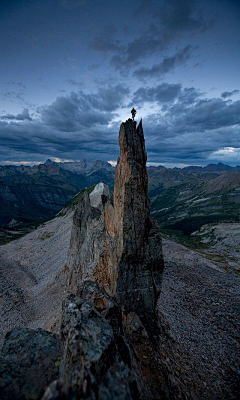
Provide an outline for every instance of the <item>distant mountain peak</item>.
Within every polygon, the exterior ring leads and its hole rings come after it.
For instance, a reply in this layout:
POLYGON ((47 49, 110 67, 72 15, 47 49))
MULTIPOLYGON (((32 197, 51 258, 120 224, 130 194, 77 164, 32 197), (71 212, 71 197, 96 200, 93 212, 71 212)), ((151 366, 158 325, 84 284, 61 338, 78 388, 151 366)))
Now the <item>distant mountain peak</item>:
POLYGON ((46 165, 53 164, 53 161, 51 159, 47 159, 45 163, 44 164, 46 165))

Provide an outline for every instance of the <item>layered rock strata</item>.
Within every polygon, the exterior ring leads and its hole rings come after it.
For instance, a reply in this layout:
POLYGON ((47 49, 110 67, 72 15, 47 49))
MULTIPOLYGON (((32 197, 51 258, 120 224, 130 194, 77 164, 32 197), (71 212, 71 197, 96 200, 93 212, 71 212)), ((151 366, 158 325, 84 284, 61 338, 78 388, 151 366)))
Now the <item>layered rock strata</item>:
POLYGON ((101 284, 110 295, 115 295, 123 306, 126 313, 133 311, 137 313, 142 320, 152 321, 155 313, 155 308, 160 291, 163 267, 161 236, 157 223, 150 218, 150 208, 148 194, 148 181, 146 169, 146 155, 142 121, 137 126, 135 121, 130 119, 121 124, 119 135, 120 154, 115 173, 115 179, 113 203, 107 185, 101 181, 90 195, 86 191, 74 216, 68 264, 70 269, 70 285, 73 290, 77 289, 79 283, 86 279, 92 279, 101 284))

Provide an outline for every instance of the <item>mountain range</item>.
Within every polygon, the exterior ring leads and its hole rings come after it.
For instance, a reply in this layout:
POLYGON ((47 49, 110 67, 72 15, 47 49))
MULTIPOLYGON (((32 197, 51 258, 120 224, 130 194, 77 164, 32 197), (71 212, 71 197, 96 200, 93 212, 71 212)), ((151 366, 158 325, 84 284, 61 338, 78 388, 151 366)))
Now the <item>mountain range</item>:
POLYGON ((48 160, 43 164, 36 165, 32 167, 26 166, 0 166, 0 200, 1 204, 0 219, 0 226, 5 226, 14 221, 24 223, 30 223, 44 221, 51 218, 78 192, 82 189, 97 183, 102 180, 112 183, 114 178, 114 169, 108 162, 83 160, 73 163, 58 163, 48 160))
MULTIPOLYGON (((191 166, 183 168, 167 168, 163 166, 151 166, 147 167, 149 194, 153 216, 157 219, 163 232, 186 243, 189 236, 205 224, 227 222, 239 222, 240 202, 240 166, 233 167, 219 163, 217 164, 210 164, 205 167, 191 166)), ((59 163, 48 160, 43 164, 36 165, 32 167, 26 166, 0 166, 0 237, 3 242, 13 237, 17 237, 20 229, 26 230, 30 226, 53 218, 56 213, 82 189, 96 184, 100 181, 106 182, 112 189, 114 180, 114 168, 111 164, 101 161, 89 161, 85 159, 77 162, 71 162, 59 163)))

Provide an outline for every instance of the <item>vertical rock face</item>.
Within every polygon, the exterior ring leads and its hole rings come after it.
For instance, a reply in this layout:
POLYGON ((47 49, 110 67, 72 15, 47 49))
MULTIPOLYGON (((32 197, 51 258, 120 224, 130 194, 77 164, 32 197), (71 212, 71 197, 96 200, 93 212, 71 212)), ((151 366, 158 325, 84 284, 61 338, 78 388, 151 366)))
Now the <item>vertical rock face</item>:
POLYGON ((86 190, 83 196, 74 215, 73 220, 71 239, 68 257, 68 266, 70 270, 69 285, 75 293, 79 285, 84 280, 90 279, 98 282, 111 294, 115 293, 116 289, 116 276, 117 264, 115 252, 116 247, 114 221, 114 213, 113 206, 110 200, 110 194, 108 186, 101 181, 90 194, 86 190))
POLYGON ((118 261, 116 294, 125 308, 127 312, 134 311, 142 318, 150 321, 154 316, 155 305, 160 292, 163 265, 163 261, 160 231, 157 224, 150 218, 150 207, 148 195, 148 178, 146 168, 146 163, 147 157, 145 149, 145 143, 142 125, 142 121, 136 127, 136 122, 130 119, 121 124, 119 135, 120 155, 116 168, 115 175, 114 199, 115 222, 117 241, 117 253, 118 261))
POLYGON ((147 158, 143 130, 141 121, 137 127, 136 122, 130 119, 121 124, 119 136, 120 154, 115 172, 114 201, 112 205, 108 186, 101 181, 90 195, 86 191, 74 216, 68 266, 69 265, 71 273, 70 282, 72 289, 77 289, 79 283, 86 279, 92 279, 101 284, 110 295, 116 295, 127 313, 133 311, 137 313, 142 320, 152 321, 154 317, 155 307, 160 291, 163 267, 161 237, 158 225, 150 217, 150 207, 148 195, 148 179, 146 169, 146 162, 147 158))
POLYGON ((118 254, 120 258, 125 257, 124 259, 136 257, 143 257, 143 252, 145 244, 149 231, 149 225, 150 213, 148 193, 148 178, 146 170, 146 164, 147 156, 145 150, 145 143, 143 134, 142 121, 136 129, 136 122, 131 119, 121 124, 119 135, 120 154, 121 156, 118 160, 115 172, 114 202, 116 230, 119 234, 118 239, 118 254))
POLYGON ((104 230, 104 217, 100 208, 94 207, 91 206, 90 198, 88 193, 86 190, 83 196, 74 215, 68 261, 71 272, 70 279, 70 284, 73 289, 78 287, 78 286, 83 280, 92 278, 94 269, 98 262, 103 244, 104 230))

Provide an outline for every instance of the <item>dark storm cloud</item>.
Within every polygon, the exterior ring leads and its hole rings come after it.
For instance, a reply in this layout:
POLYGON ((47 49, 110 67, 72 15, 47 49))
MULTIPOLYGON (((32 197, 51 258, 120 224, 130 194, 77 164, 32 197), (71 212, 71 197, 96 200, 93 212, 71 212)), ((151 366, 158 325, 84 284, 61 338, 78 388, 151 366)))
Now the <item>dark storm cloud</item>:
POLYGON ((239 131, 239 127, 234 126, 202 131, 177 132, 171 125, 170 121, 164 121, 162 124, 158 118, 155 125, 152 125, 153 121, 150 115, 151 123, 148 119, 144 121, 144 128, 148 133, 146 140, 148 159, 152 162, 167 162, 178 163, 180 162, 193 165, 198 162, 206 165, 206 164, 214 152, 227 147, 240 148, 239 131))
POLYGON ((204 95, 200 91, 193 87, 189 87, 191 88, 186 88, 182 89, 178 97, 178 104, 182 106, 182 107, 186 106, 190 106, 194 104, 201 95, 204 95))
MULTIPOLYGON (((157 54, 168 49, 169 45, 175 40, 185 36, 190 33, 191 35, 206 28, 207 24, 200 14, 195 12, 195 0, 186 0, 183 2, 176 0, 167 1, 163 0, 157 2, 153 1, 149 7, 149 12, 145 12, 144 19, 149 18, 149 25, 140 35, 126 44, 122 43, 118 40, 111 38, 107 35, 99 37, 95 37, 90 43, 91 48, 97 51, 109 53, 114 53, 111 59, 111 64, 115 69, 120 71, 125 76, 130 67, 138 65, 143 58, 157 54)), ((177 61, 170 59, 164 62, 166 65, 159 66, 163 71, 168 68, 173 69, 177 61)), ((179 53, 178 63, 182 57, 179 53)), ((141 11, 138 13, 141 18, 141 11)))
POLYGON ((97 123, 103 125, 108 123, 111 117, 111 116, 93 109, 86 106, 86 102, 79 96, 75 92, 70 95, 65 97, 58 97, 54 103, 41 109, 41 113, 42 121, 44 125, 52 126, 61 131, 69 132, 73 132, 79 130, 81 126, 86 128, 87 127, 91 127, 97 123))
POLYGON ((231 103, 220 98, 204 99, 200 98, 204 95, 194 88, 174 88, 170 88, 168 84, 163 85, 168 93, 168 89, 174 89, 171 97, 162 99, 156 99, 156 93, 162 93, 161 85, 146 89, 142 88, 133 95, 143 101, 154 101, 159 104, 159 111, 144 118, 144 130, 146 133, 146 142, 148 154, 148 160, 152 162, 163 162, 206 163, 206 160, 211 159, 212 155, 220 149, 232 147, 237 149, 240 148, 240 101, 232 102, 231 103), (165 102, 162 100, 170 100, 165 102))
POLYGON ((137 104, 147 102, 152 102, 165 103, 173 101, 177 98, 180 93, 181 89, 181 84, 173 84, 163 83, 155 87, 149 88, 145 88, 141 87, 134 93, 132 101, 133 104, 137 104))
MULTIPOLYGON (((169 137, 166 135, 166 131, 160 130, 158 132, 158 136, 152 136, 146 141, 147 145, 148 157, 152 162, 164 162, 183 163, 193 165, 197 163, 204 164, 209 163, 209 159, 212 157, 213 153, 230 146, 237 149, 240 149, 239 134, 239 128, 235 127, 229 128, 220 128, 222 129, 201 132, 187 133, 179 133, 175 136, 173 135, 169 137)), ((146 123, 145 126, 144 124, 146 131, 146 123)))
POLYGON ((68 96, 64 96, 58 97, 52 105, 43 107, 39 110, 43 124, 53 126, 61 131, 73 132, 79 130, 81 126, 84 127, 91 127, 97 124, 104 125, 109 123, 112 119, 114 115, 113 112, 123 104, 125 98, 129 93, 129 89, 120 84, 115 86, 101 87, 97 93, 85 94, 82 90, 77 93, 72 93, 68 96))
POLYGON ((5 114, 7 115, 0 116, 0 120, 15 120, 22 121, 27 120, 31 121, 32 119, 29 114, 29 110, 27 109, 23 109, 22 113, 15 116, 10 114, 5 114))
MULTIPOLYGON (((21 159, 44 160, 49 157, 54 157, 74 159, 87 158, 94 159, 98 158, 106 160, 117 158, 118 153, 117 134, 119 127, 120 121, 112 123, 117 109, 122 107, 131 93, 123 86, 118 85, 100 89, 94 93, 86 93, 82 91, 65 96, 60 96, 50 105, 38 109, 39 119, 31 119, 26 109, 22 114, 15 116, 7 115, 0 122, 0 155, 3 161, 8 159, 10 151, 16 161, 21 159)), ((166 162, 204 163, 211 155, 219 149, 231 146, 235 148, 240 148, 240 101, 233 102, 225 101, 220 98, 205 99, 202 94, 194 87, 184 88, 179 84, 172 84, 164 83, 155 87, 140 88, 133 95, 133 100, 139 103, 150 102, 155 112, 145 117, 143 122, 149 162, 166 162)))
POLYGON ((176 37, 176 35, 190 31, 192 32, 196 31, 205 30, 209 25, 196 7, 198 2, 194 0, 186 0, 182 1, 176 0, 171 0, 169 1, 163 1, 157 5, 159 7, 152 10, 154 18, 161 23, 163 27, 164 39, 169 41, 176 37))
POLYGON ((219 98, 214 98, 212 99, 207 99, 203 100, 199 99, 193 104, 189 106, 184 105, 180 102, 175 104, 169 108, 166 114, 166 118, 171 122, 172 129, 176 132, 195 132, 197 131, 202 132, 206 130, 212 130, 224 127, 240 124, 240 101, 237 101, 230 104, 226 101, 219 98))
POLYGON ((231 92, 226 91, 221 94, 221 97, 224 99, 232 96, 239 93, 239 90, 234 90, 231 92))
POLYGON ((114 129, 110 128, 106 125, 102 126, 100 125, 92 127, 80 127, 78 131, 74 132, 59 131, 55 126, 45 125, 39 121, 35 120, 24 123, 20 125, 15 122, 8 123, 0 122, 0 156, 2 161, 9 160, 9 154, 11 154, 12 159, 16 161, 28 160, 35 161, 41 161, 51 157, 67 158, 72 159, 88 158, 93 159, 99 158, 109 159, 109 153, 116 155, 118 150, 117 139, 114 129))
POLYGON ((7 115, 0 123, 0 152, 3 160, 7 160, 10 151, 15 160, 20 160, 30 155, 32 160, 37 160, 41 157, 52 157, 75 158, 79 159, 79 152, 83 156, 97 159, 99 152, 106 160, 111 153, 116 155, 118 150, 116 133, 117 129, 113 123, 109 124, 115 116, 115 111, 124 104, 125 99, 129 94, 129 89, 120 84, 115 86, 99 87, 98 92, 87 94, 82 91, 65 96, 60 96, 50 106, 39 107, 37 117, 33 120, 28 118, 26 110, 20 115, 7 115))
POLYGON ((174 70, 175 68, 184 64, 191 56, 191 55, 193 48, 190 44, 183 49, 179 50, 174 56, 164 58, 162 62, 157 64, 155 64, 150 68, 141 67, 134 72, 133 75, 140 79, 145 78, 159 78, 165 74, 169 72, 174 70))
MULTIPOLYGON (((74 159, 78 159, 82 157, 94 159, 98 158, 101 153, 101 158, 108 159, 109 153, 116 155, 118 150, 117 141, 117 136, 114 129, 106 124, 104 125, 97 124, 89 126, 78 125, 78 131, 62 131, 62 124, 59 130, 55 120, 49 118, 48 123, 44 123, 40 120, 24 121, 21 124, 14 121, 8 122, 4 121, 0 121, 0 156, 2 161, 9 160, 10 154, 12 160, 19 161, 25 160, 40 161, 50 157, 54 157, 74 159)), ((88 121, 92 118, 91 111, 88 117, 85 115, 88 121)), ((78 120, 75 124, 77 126, 78 120)))
POLYGON ((96 94, 85 95, 82 91, 80 94, 82 98, 83 103, 85 102, 89 107, 93 107, 100 111, 112 112, 123 105, 125 98, 129 95, 130 91, 129 88, 121 84, 114 86, 100 87, 96 94))

